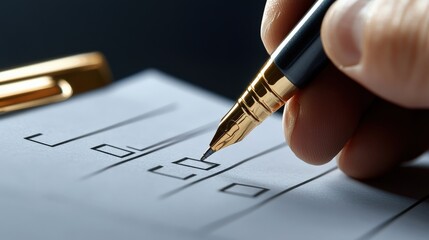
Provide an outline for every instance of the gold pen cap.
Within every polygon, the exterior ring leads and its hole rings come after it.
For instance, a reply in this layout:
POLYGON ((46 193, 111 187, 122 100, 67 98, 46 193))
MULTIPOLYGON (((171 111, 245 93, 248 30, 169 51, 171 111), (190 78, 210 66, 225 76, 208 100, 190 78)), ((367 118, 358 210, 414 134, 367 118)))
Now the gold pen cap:
POLYGON ((0 72, 0 113, 19 110, 65 100, 72 96, 104 86, 110 83, 112 78, 107 62, 101 53, 93 52, 48 61, 8 70, 0 72))

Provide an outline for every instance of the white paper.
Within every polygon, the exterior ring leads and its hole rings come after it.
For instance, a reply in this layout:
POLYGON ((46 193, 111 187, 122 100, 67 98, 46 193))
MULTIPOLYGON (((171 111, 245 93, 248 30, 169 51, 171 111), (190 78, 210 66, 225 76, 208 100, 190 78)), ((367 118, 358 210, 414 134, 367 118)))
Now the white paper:
POLYGON ((155 71, 145 71, 110 87, 77 97, 65 102, 14 114, 5 115, 0 118, 1 146, 0 177, 0 239, 246 239, 392 239, 417 238, 426 239, 429 234, 429 203, 426 197, 429 193, 429 156, 425 155, 413 165, 401 169, 402 174, 415 176, 408 184, 405 177, 400 180, 392 178, 380 183, 365 183, 349 179, 337 169, 334 162, 321 166, 311 166, 297 159, 284 142, 280 118, 274 115, 256 129, 243 141, 215 154, 204 163, 197 160, 207 148, 219 120, 233 103, 155 71))

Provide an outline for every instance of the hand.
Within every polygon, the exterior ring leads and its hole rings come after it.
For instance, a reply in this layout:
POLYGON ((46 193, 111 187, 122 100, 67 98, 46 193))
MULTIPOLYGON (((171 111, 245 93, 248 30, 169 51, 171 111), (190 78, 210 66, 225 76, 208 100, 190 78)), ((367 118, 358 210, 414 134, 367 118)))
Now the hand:
MULTIPOLYGON (((309 163, 318 164, 326 163, 337 155, 339 167, 348 175, 357 178, 369 178, 379 176, 406 161, 414 159, 429 149, 429 90, 429 0, 337 0, 330 9, 325 17, 321 32, 322 40, 326 53, 335 65, 325 68, 308 87, 300 91, 287 103, 284 115, 285 135, 290 146, 297 156, 309 163)), ((261 36, 267 51, 271 53, 312 4, 315 0, 267 0, 261 28, 261 36)))

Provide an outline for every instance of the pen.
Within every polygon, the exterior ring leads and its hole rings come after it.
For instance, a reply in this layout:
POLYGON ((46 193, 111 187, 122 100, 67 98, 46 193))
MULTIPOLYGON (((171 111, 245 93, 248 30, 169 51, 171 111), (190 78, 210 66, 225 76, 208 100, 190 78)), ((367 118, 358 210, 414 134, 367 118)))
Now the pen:
POLYGON ((318 0, 314 4, 296 26, 281 43, 268 60, 248 87, 228 113, 223 117, 213 138, 208 149, 203 155, 201 159, 203 161, 215 152, 240 141, 260 123, 286 103, 293 95, 297 89, 301 88, 313 79, 313 77, 328 63, 328 58, 324 52, 320 37, 320 30, 324 15, 335 0, 318 0))
POLYGON ((74 95, 104 86, 111 82, 111 74, 107 62, 101 53, 95 52, 90 53, 81 54, 29 65, 0 72, 0 113, 9 112, 48 104, 65 100, 74 95))

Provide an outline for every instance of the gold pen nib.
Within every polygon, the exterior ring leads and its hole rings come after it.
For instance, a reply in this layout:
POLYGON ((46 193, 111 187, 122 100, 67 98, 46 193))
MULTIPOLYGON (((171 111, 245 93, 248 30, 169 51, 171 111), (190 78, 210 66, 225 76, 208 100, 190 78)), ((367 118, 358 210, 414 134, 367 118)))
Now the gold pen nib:
POLYGON ((203 154, 203 155, 200 160, 203 161, 213 154, 215 151, 210 148, 203 154))
POLYGON ((209 150, 202 156, 201 161, 203 161, 215 152, 240 141, 260 123, 274 112, 278 110, 293 94, 297 88, 283 74, 278 68, 271 58, 270 58, 246 90, 241 96, 235 104, 222 119, 209 146, 209 150))

